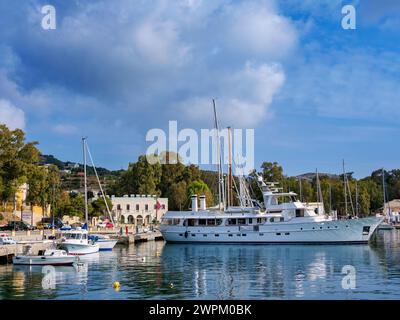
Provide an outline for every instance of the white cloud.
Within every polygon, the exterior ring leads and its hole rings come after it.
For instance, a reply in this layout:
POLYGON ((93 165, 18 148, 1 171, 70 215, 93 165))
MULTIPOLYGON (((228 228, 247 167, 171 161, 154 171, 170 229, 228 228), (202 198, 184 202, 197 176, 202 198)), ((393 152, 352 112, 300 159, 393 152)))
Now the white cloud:
POLYGON ((1 124, 5 124, 11 129, 17 129, 15 128, 24 129, 25 127, 25 116, 23 111, 12 104, 8 101, 3 99, 0 99, 0 122, 1 124))
MULTIPOLYGON (((279 65, 275 64, 266 64, 256 65, 247 61, 243 69, 231 75, 227 74, 224 78, 219 79, 217 86, 218 96, 217 100, 219 117, 224 126, 230 125, 234 127, 241 127, 246 128, 253 127, 266 120, 270 114, 268 110, 274 96, 279 90, 283 84, 285 79, 284 73, 279 65)), ((189 120, 203 123, 207 121, 209 123, 212 116, 211 97, 203 97, 190 98, 178 104, 179 114, 189 120)))
POLYGON ((242 52, 246 54, 252 54, 257 56, 261 55, 274 58, 280 58, 286 55, 293 50, 297 42, 297 32, 290 19, 278 14, 273 7, 262 2, 258 3, 251 2, 237 6, 233 9, 228 11, 226 30, 228 45, 236 51, 242 52))
POLYGON ((73 134, 77 132, 77 128, 75 126, 68 124, 58 124, 53 126, 53 130, 57 133, 62 134, 73 134))

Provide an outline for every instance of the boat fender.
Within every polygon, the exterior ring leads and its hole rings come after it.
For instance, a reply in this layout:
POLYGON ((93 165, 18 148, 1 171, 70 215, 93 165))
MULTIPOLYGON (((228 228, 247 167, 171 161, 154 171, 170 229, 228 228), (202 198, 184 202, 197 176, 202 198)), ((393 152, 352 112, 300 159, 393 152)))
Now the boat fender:
POLYGON ((184 235, 186 239, 188 236, 188 232, 186 230, 184 235))

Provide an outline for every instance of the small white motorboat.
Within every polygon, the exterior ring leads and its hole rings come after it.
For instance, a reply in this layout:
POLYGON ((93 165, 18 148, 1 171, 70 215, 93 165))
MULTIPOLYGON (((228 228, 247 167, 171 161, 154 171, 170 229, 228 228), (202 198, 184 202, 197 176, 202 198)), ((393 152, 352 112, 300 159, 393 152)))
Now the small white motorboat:
POLYGON ((89 237, 89 239, 95 241, 93 242, 99 246, 99 251, 111 251, 117 243, 119 241, 116 239, 111 239, 109 236, 100 234, 91 234, 89 237))
POLYGON ((66 250, 52 249, 45 250, 43 255, 29 255, 31 254, 23 255, 18 255, 13 258, 13 264, 18 265, 42 265, 63 266, 67 266, 72 265, 77 262, 78 257, 71 255, 67 254, 66 250))
POLYGON ((71 255, 84 255, 96 253, 99 251, 99 245, 93 241, 88 239, 88 230, 79 228, 74 230, 67 231, 61 232, 61 242, 59 246, 67 251, 71 255))

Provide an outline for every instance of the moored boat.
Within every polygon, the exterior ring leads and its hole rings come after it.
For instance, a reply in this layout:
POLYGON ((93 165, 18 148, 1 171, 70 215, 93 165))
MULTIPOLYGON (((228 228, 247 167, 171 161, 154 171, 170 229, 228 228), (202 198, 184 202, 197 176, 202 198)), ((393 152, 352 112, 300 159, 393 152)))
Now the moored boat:
POLYGON ((335 219, 321 211, 313 209, 296 199, 297 195, 293 192, 279 192, 278 188, 274 188, 274 184, 265 184, 259 176, 264 202, 264 209, 256 206, 240 207, 228 207, 224 211, 207 210, 205 206, 205 200, 204 196, 200 198, 200 209, 198 210, 196 194, 192 198, 192 211, 184 212, 179 211, 175 212, 169 211, 163 217, 160 230, 166 242, 176 242, 183 243, 187 242, 238 243, 312 243, 316 244, 331 243, 367 243, 378 226, 383 221, 383 217, 375 217, 344 219, 335 219))
POLYGON ((43 255, 32 255, 28 254, 24 255, 18 255, 13 258, 13 264, 18 265, 44 265, 61 266, 65 266, 72 265, 77 262, 77 257, 69 254, 65 250, 51 249, 46 249, 43 255))
POLYGON ((109 236, 100 234, 91 234, 89 237, 90 240, 95 241, 93 242, 99 246, 99 251, 111 251, 117 243, 119 241, 115 239, 111 239, 109 236))
POLYGON ((89 240, 88 233, 87 229, 81 229, 77 229, 65 231, 61 233, 61 241, 59 246, 65 250, 71 255, 84 255, 96 253, 99 251, 99 245, 95 243, 91 240, 89 240))

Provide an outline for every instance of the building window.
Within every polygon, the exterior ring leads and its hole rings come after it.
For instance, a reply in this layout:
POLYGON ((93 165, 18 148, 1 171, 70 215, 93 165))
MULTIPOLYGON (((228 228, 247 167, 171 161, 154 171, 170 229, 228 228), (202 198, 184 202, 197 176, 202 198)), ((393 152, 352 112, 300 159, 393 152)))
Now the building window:
POLYGON ((136 211, 139 211, 140 207, 139 208, 139 204, 136 204, 136 211))
POLYGON ((119 204, 117 204, 117 210, 121 210, 121 205, 119 204))
POLYGON ((148 206, 149 208, 148 204, 145 204, 145 211, 148 211, 148 206))
POLYGON ((128 203, 126 206, 126 210, 129 211, 130 211, 130 205, 128 203))
POLYGON ((160 208, 165 210, 165 204, 162 204, 161 206, 162 207, 160 208))

